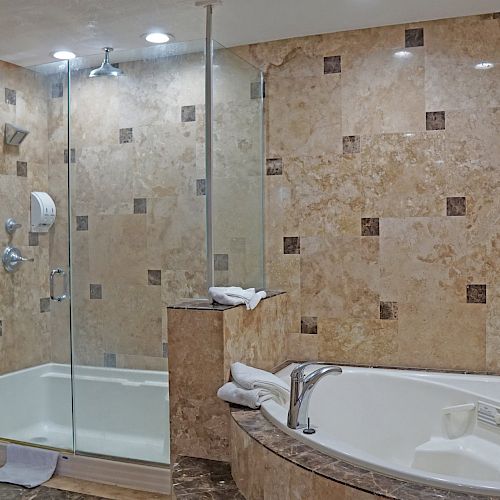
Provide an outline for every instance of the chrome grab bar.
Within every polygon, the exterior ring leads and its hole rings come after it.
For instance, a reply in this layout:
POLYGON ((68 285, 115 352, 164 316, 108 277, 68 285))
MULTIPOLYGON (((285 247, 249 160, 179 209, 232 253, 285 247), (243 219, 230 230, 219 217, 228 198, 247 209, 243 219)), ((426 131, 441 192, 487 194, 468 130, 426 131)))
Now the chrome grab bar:
POLYGON ((69 295, 68 290, 68 275, 62 268, 58 268, 51 271, 49 280, 50 288, 50 299, 54 301, 61 302, 68 298, 69 295), (55 293, 55 276, 60 274, 63 278, 63 294, 56 296, 55 293))

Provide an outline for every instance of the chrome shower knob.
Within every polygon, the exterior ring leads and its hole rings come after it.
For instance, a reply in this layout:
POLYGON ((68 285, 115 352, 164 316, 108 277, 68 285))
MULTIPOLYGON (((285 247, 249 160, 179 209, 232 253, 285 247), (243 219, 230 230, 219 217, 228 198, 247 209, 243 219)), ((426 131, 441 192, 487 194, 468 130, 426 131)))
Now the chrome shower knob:
POLYGON ((2 261, 4 268, 7 272, 11 273, 17 270, 19 266, 23 262, 33 262, 35 258, 26 258, 22 256, 21 252, 18 248, 9 246, 4 250, 2 257, 2 261))

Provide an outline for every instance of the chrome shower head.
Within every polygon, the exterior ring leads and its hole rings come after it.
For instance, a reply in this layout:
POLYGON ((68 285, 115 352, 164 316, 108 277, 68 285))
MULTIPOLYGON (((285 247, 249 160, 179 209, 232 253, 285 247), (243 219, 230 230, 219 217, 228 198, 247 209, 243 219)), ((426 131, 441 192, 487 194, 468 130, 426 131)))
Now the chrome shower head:
POLYGON ((6 122, 5 127, 5 133, 4 138, 5 144, 9 145, 18 146, 22 143, 29 133, 28 131, 21 128, 15 125, 6 122))
POLYGON ((110 64, 109 59, 109 55, 114 49, 106 46, 104 49, 105 55, 104 60, 100 67, 95 69, 90 72, 89 77, 91 78, 95 77, 108 76, 112 76, 114 77, 123 75, 123 71, 117 67, 110 64))

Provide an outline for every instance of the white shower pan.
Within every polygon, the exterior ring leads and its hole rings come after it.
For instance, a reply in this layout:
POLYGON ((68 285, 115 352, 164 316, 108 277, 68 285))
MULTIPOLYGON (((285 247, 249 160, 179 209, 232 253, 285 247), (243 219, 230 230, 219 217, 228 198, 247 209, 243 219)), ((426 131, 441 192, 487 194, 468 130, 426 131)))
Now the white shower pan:
POLYGON ((73 419, 75 428, 75 448, 78 453, 124 458, 165 464, 169 464, 169 428, 168 373, 159 371, 137 370, 83 366, 75 366, 74 388, 76 404, 72 415, 71 365, 49 363, 6 374, 0 376, 0 438, 67 450, 73 450, 73 419))

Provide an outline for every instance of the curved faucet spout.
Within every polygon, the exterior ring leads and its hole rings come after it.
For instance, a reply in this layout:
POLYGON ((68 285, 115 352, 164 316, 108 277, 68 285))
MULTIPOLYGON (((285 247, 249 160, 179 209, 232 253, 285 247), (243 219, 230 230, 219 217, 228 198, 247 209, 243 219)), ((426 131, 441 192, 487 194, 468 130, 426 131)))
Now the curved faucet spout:
POLYGON ((295 429, 304 428, 306 425, 310 399, 312 392, 318 381, 325 376, 331 374, 338 375, 342 373, 342 368, 331 363, 311 362, 307 362, 298 366, 292 371, 291 378, 291 387, 290 404, 287 424, 289 428, 295 429), (306 367, 313 364, 324 365, 305 376, 304 371, 306 367))

